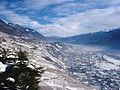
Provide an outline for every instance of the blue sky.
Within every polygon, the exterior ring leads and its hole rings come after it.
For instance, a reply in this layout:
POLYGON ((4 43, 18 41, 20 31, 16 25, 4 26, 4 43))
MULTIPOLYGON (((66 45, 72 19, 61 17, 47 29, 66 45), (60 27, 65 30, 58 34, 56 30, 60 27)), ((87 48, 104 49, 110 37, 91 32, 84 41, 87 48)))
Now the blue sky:
POLYGON ((5 20, 5 21, 14 23, 19 24, 23 26, 32 28, 46 36, 63 36, 63 37, 76 35, 84 33, 93 32, 109 29, 114 28, 120 27, 120 0, 0 0, 0 18, 5 20))

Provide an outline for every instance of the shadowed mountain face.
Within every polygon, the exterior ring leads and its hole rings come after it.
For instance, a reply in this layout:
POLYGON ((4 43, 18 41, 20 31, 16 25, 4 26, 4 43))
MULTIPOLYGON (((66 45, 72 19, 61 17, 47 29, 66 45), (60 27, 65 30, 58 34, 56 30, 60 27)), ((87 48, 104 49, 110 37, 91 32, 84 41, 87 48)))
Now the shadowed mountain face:
POLYGON ((62 42, 74 44, 78 44, 93 45, 98 45, 105 46, 116 47, 114 48, 120 47, 119 44, 120 46, 120 28, 115 29, 110 31, 104 32, 103 31, 99 32, 85 34, 73 36, 71 37, 61 38, 56 40, 60 40, 62 42))
POLYGON ((15 36, 26 37, 39 39, 43 39, 45 37, 39 33, 38 32, 34 30, 29 28, 23 27, 19 25, 11 23, 8 23, 8 24, 3 21, 0 19, 0 30, 1 32, 15 36))

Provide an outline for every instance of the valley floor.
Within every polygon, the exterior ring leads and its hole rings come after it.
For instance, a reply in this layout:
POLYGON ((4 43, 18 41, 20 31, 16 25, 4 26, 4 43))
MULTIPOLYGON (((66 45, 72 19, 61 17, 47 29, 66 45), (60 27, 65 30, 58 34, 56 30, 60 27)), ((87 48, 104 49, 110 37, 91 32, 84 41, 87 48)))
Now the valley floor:
POLYGON ((73 47, 66 50, 65 51, 66 54, 64 55, 69 59, 64 61, 66 64, 67 69, 69 74, 70 75, 80 80, 84 84, 89 86, 93 85, 94 86, 98 86, 100 90, 119 90, 120 84, 120 62, 119 51, 116 52, 116 53, 111 50, 111 52, 107 52, 109 51, 99 47, 86 46, 76 45, 72 45, 73 47))

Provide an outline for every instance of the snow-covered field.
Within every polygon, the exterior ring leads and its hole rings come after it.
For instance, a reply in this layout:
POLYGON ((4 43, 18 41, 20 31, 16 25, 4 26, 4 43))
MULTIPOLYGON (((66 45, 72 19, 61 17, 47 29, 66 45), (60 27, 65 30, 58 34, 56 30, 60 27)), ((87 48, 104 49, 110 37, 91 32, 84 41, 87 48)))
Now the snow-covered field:
POLYGON ((1 62, 0 63, 0 73, 3 72, 5 72, 7 65, 6 65, 1 62))
POLYGON ((90 87, 88 87, 82 84, 83 83, 78 83, 77 81, 73 79, 63 72, 62 72, 58 70, 57 69, 57 73, 49 72, 48 71, 43 74, 42 79, 43 82, 53 88, 53 90, 97 90, 97 89, 90 87), (55 89, 58 88, 60 89, 55 89))
POLYGON ((109 56, 105 55, 103 56, 104 58, 105 59, 109 62, 113 63, 114 65, 119 66, 120 64, 120 60, 118 60, 109 56))
POLYGON ((112 57, 105 55, 103 57, 107 61, 103 61, 101 63, 97 63, 97 66, 99 66, 102 70, 111 70, 111 69, 114 69, 117 70, 120 69, 120 60, 117 60, 118 59, 112 58, 112 57), (99 65, 98 64, 99 64, 99 65))

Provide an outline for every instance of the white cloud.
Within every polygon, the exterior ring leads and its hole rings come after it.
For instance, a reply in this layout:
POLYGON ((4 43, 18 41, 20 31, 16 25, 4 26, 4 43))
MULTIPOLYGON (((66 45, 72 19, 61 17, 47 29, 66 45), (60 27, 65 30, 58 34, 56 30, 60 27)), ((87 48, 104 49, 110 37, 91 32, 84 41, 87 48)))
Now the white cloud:
POLYGON ((85 0, 82 2, 73 2, 63 3, 63 4, 58 6, 55 8, 53 8, 53 11, 58 15, 66 15, 64 16, 70 15, 81 12, 85 12, 87 10, 94 9, 107 8, 112 7, 116 7, 120 5, 120 0, 115 0, 117 1, 113 0, 85 0))
POLYGON ((53 35, 66 36, 71 36, 84 33, 99 31, 106 29, 115 28, 120 26, 120 7, 115 7, 117 8, 113 8, 99 9, 95 9, 81 13, 76 14, 68 16, 68 17, 60 19, 56 19, 54 20, 54 24, 48 25, 45 27, 45 29, 50 30, 55 33, 53 33, 53 35))
POLYGON ((28 27, 30 27, 40 32, 44 33, 46 31, 44 30, 39 30, 43 27, 42 26, 38 21, 31 20, 29 17, 20 15, 16 13, 13 11, 6 9, 6 7, 2 6, 0 6, 0 15, 2 15, 6 17, 8 21, 16 24, 22 25, 28 27))
MULTIPOLYGON (((62 22, 61 24, 59 23, 55 23, 51 24, 43 25, 36 21, 30 19, 29 17, 20 15, 15 13, 16 12, 6 9, 6 7, 4 7, 0 6, 0 15, 4 15, 7 19, 9 21, 13 23, 14 23, 28 27, 30 27, 40 32, 45 35, 50 36, 58 35, 59 36, 64 36, 69 34, 73 34, 73 33, 72 29, 75 27, 72 28, 71 26, 69 29, 69 26, 62 25, 62 22)), ((71 23, 67 24, 70 25, 70 24, 71 23)))
POLYGON ((66 3, 58 6, 55 8, 53 8, 53 11, 58 15, 66 15, 64 16, 69 15, 70 15, 84 11, 89 8, 92 6, 90 6, 86 3, 79 3, 69 2, 71 3, 66 3))
POLYGON ((66 2, 71 1, 75 1, 73 0, 25 0, 24 5, 28 7, 30 9, 35 10, 39 10, 49 5, 62 3, 68 1, 66 2))
MULTIPOLYGON (((79 12, 76 14, 66 16, 68 17, 59 18, 55 18, 51 21, 53 21, 53 23, 44 25, 39 23, 38 21, 32 20, 27 16, 17 14, 17 13, 11 10, 10 10, 3 6, 0 6, 0 15, 1 15, 5 16, 8 20, 14 23, 16 23, 25 26, 30 27, 40 32, 45 35, 50 36, 71 36, 84 33, 90 32, 99 31, 110 28, 115 28, 120 26, 120 7, 110 7, 102 9, 94 9, 88 10, 84 12, 79 12)), ((46 18, 47 20, 47 17, 46 18)))

